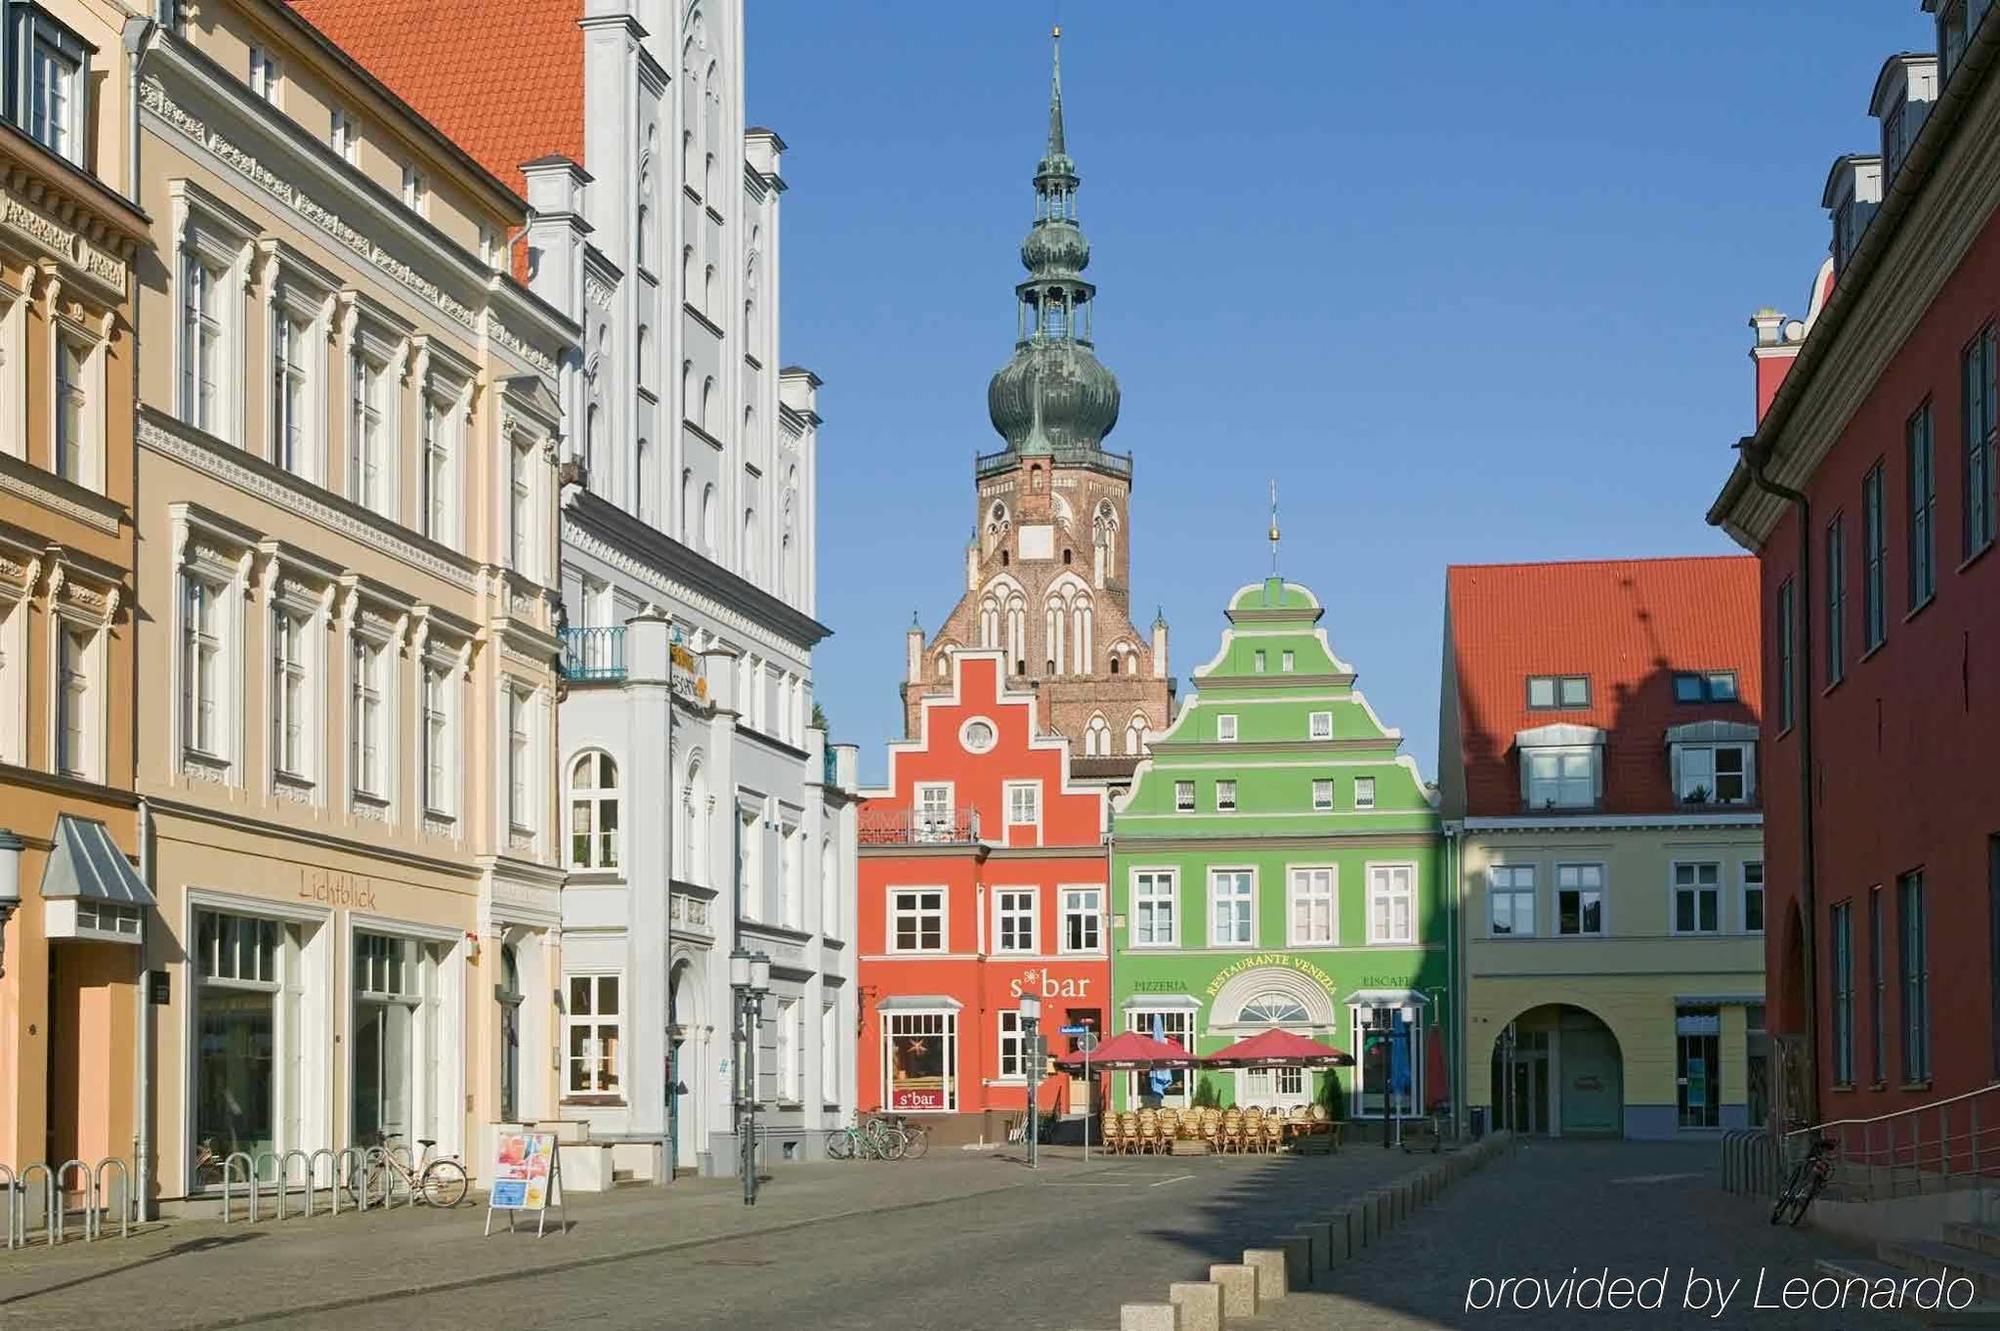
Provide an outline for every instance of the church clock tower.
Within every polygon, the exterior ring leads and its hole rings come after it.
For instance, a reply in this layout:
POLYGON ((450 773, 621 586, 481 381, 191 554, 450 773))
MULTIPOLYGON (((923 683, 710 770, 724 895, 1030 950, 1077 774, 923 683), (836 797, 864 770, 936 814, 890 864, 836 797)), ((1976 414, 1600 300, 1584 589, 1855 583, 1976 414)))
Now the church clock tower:
POLYGON ((1149 735, 1171 723, 1166 624, 1158 617, 1143 635, 1132 622, 1129 584, 1132 457, 1102 447, 1117 421, 1120 401, 1117 379, 1097 358, 1092 334, 1095 288, 1084 276, 1091 250, 1076 218, 1079 176, 1066 144, 1057 28, 1046 151, 1035 172, 1036 217, 1020 249, 1027 277, 1016 286, 1017 338, 1011 358, 993 377, 988 388, 989 416, 1005 447, 975 459, 976 527, 965 554, 965 594, 940 628, 927 639, 918 623, 909 629, 904 694, 907 733, 915 737, 922 697, 950 689, 952 651, 968 647, 1001 651, 1011 687, 1035 690, 1038 725, 1069 740, 1073 777, 1123 787, 1146 748, 1149 735))

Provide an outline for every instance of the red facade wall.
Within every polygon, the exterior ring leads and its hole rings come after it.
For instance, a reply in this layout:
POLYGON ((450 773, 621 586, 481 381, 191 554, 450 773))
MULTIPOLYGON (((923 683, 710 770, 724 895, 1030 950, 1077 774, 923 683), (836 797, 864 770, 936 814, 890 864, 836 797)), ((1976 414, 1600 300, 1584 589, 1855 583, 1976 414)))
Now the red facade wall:
MULTIPOLYGON (((1024 1082, 1000 1079, 1000 1012, 1017 1010, 1024 992, 1041 998, 1043 1026, 1052 1053, 1067 1053, 1072 1042, 1057 1035, 1056 1027, 1087 1014, 1101 1029, 1109 1025, 1109 931, 1103 792, 1068 783, 1068 747, 1060 738, 1036 738, 1032 694, 1004 690, 998 653, 962 652, 955 657, 952 693, 925 700, 916 740, 890 746, 888 783, 860 808, 859 895, 861 1028, 858 1061, 860 1107, 956 1117, 962 1138, 990 1137, 1026 1107, 1024 1082), (917 1102, 890 1103, 884 1036, 890 1016, 920 999, 925 1010, 955 1012, 955 1103, 941 1109, 917 1102), (898 950, 890 901, 900 888, 942 891, 946 913, 940 947, 919 951, 898 950), (1031 891, 1035 899, 1035 935, 1015 950, 1003 950, 997 919, 998 892, 1031 891), (1096 948, 1071 951, 1064 936, 1064 891, 1096 888, 1096 948), (1039 826, 1008 826, 1004 786, 1015 781, 1040 782, 1039 826), (914 814, 919 784, 950 783, 954 807, 950 818, 927 825, 914 814), (967 747, 967 725, 978 720, 993 728, 990 747, 967 747)), ((1039 1101, 1045 1110, 1063 1108, 1071 1089, 1059 1078, 1046 1083, 1039 1101)))
MULTIPOLYGON (((1817 887, 1818 1068, 1822 1119, 1881 1114, 1986 1085, 1996 1072, 1991 838, 2000 833, 2000 554, 1990 547, 1962 563, 1961 535, 1966 498, 1959 370, 1962 348, 2000 314, 2000 220, 1989 219, 1963 262, 1878 379, 1805 489, 1811 505, 1811 598, 1801 609, 1812 636, 1812 677, 1800 689, 1813 708, 1817 887), (1932 1077, 1927 1085, 1908 1085, 1902 1058, 1896 895, 1898 877, 1919 870, 1926 886, 1932 1077), (1909 602, 1910 499, 1905 423, 1928 400, 1935 443, 1935 597, 1916 609, 1909 602), (1887 537, 1885 642, 1864 658, 1862 480, 1877 461, 1883 465, 1887 537), (1832 1024, 1834 971, 1828 911, 1852 902, 1855 1000, 1853 1086, 1835 1085, 1832 1024), (1847 593, 1845 679, 1828 686, 1826 527, 1838 513, 1845 518, 1847 593), (1879 1085, 1872 1065, 1876 1023, 1868 983, 1870 888, 1882 889, 1884 1059, 1879 1085)), ((1766 848, 1772 926, 1766 931, 1774 1029, 1800 1033, 1805 1020, 1796 911, 1800 868, 1799 732, 1778 733, 1778 589, 1798 574, 1798 513, 1794 507, 1773 530, 1761 551, 1766 664, 1766 848)))

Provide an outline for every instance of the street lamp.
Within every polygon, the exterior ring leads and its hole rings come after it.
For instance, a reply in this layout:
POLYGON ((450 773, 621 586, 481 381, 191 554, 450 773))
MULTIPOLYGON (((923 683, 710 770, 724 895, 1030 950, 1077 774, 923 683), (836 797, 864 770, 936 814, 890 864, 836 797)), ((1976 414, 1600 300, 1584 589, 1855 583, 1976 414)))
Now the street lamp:
POLYGON ((20 885, 20 864, 25 842, 9 829, 0 828, 0 975, 4 975, 4 958, 5 926, 21 904, 20 885))
POLYGON ((1030 1168, 1038 1168, 1038 1087, 1040 1072, 1040 1061, 1038 1057, 1038 1032, 1041 1004, 1037 997, 1025 996, 1020 999, 1019 1013, 1024 1049, 1023 1056, 1027 1074, 1027 1115, 1026 1119, 1027 1161, 1030 1168))
POLYGON ((762 952, 752 954, 740 946, 733 950, 729 959, 730 986, 735 1000, 735 1036, 738 1048, 737 1091, 736 1103, 745 1206, 756 1204, 758 1187, 756 1139, 758 1100, 756 1052, 763 997, 770 991, 770 959, 762 952))

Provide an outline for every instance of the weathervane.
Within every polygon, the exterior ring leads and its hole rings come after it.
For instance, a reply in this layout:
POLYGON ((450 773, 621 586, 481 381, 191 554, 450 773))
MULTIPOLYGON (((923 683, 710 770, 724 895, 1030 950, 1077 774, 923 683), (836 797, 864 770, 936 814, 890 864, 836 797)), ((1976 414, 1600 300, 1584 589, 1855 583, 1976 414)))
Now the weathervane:
POLYGON ((1268 537, 1271 546, 1272 576, 1279 576, 1279 546, 1281 537, 1278 516, 1277 484, 1273 478, 1270 482, 1270 523, 1268 537))

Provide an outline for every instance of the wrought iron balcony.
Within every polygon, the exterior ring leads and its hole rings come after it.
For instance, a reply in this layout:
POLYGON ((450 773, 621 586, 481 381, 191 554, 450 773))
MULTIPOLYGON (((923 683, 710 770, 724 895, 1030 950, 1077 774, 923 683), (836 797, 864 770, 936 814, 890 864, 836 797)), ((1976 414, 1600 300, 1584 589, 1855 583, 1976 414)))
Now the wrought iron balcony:
MULTIPOLYGON (((1128 480, 1132 477, 1132 455, 1117 453, 1093 447, 1057 446, 1048 456, 1055 466, 1089 466, 1128 480)), ((1010 450, 975 456, 976 479, 982 480, 1008 471, 1021 464, 1028 455, 1010 450)))
POLYGON ((980 841, 980 821, 977 809, 912 810, 907 809, 860 810, 856 842, 863 845, 945 844, 970 844, 980 841))
POLYGON ((622 681, 627 675, 623 626, 566 628, 560 631, 562 651, 561 666, 563 677, 571 682, 622 681))

